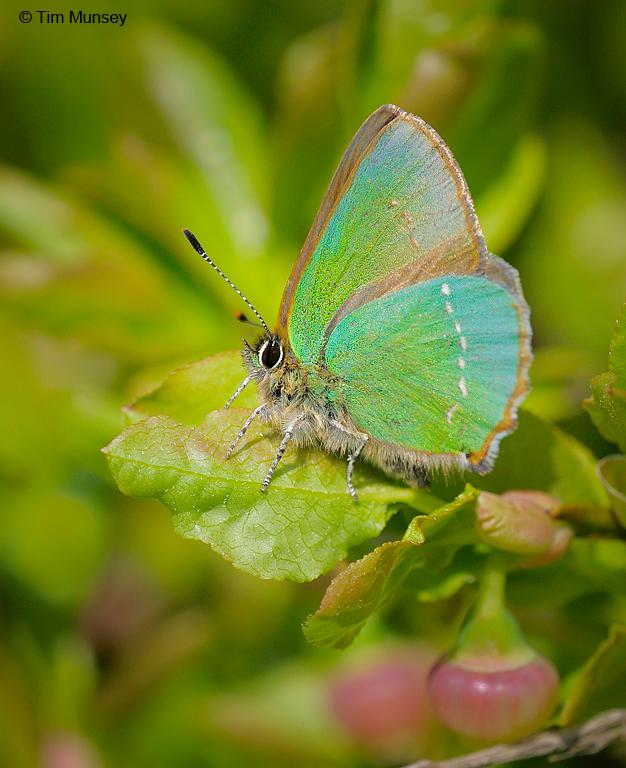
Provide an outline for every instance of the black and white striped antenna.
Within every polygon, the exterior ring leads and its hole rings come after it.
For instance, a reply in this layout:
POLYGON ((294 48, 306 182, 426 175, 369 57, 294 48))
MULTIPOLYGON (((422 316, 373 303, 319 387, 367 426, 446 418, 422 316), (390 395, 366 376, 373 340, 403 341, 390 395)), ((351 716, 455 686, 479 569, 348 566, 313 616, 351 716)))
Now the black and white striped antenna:
POLYGON ((260 314, 252 304, 238 288, 220 269, 208 255, 192 232, 184 227, 183 233, 193 248, 230 286, 240 297, 255 315, 259 320, 264 329, 270 334, 269 328, 260 314))

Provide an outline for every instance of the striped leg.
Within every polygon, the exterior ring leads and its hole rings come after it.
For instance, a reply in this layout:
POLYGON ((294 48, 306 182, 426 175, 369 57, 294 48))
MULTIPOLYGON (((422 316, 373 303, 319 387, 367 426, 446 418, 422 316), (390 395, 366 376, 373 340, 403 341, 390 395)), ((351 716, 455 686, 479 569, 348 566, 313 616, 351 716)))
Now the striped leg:
POLYGON ((367 443, 368 437, 364 436, 355 450, 348 456, 347 473, 347 482, 348 490, 354 501, 358 502, 358 496, 354 488, 352 480, 354 465, 365 445, 367 443))
POLYGON ((254 375, 250 374, 240 383, 236 390, 227 401, 223 407, 224 409, 228 409, 232 403, 241 393, 252 379, 254 375))
POLYGON ((284 434, 274 459, 267 473, 262 485, 261 491, 265 493, 270 483, 275 470, 280 462, 289 442, 292 438, 294 429, 296 425, 303 417, 299 416, 289 424, 284 434))
POLYGON ((368 440, 368 435, 363 433, 354 433, 345 429, 340 422, 333 420, 332 423, 337 429, 354 439, 359 441, 357 447, 352 453, 348 455, 347 476, 347 483, 348 491, 355 502, 359 499, 353 485, 352 479, 355 463, 368 440))
POLYGON ((262 404, 255 409, 248 417, 242 426, 240 430, 231 444, 224 458, 229 459, 233 451, 240 441, 243 438, 254 419, 266 408, 266 404, 262 404))

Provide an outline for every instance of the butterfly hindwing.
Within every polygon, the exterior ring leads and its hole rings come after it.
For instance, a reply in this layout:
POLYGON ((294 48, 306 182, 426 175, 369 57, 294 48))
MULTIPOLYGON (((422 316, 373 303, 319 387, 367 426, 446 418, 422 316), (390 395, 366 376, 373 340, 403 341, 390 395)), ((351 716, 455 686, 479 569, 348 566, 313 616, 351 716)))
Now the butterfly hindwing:
MULTIPOLYGON (((428 454, 466 456, 470 465, 482 471, 488 470, 499 437, 514 428, 516 404, 526 390, 527 317, 518 297, 501 285, 483 276, 450 275, 416 283, 366 303, 340 321, 328 339, 325 356, 327 367, 345 381, 340 397, 347 410, 359 428, 381 441, 428 454)), ((501 268, 512 269, 501 262, 501 268)))

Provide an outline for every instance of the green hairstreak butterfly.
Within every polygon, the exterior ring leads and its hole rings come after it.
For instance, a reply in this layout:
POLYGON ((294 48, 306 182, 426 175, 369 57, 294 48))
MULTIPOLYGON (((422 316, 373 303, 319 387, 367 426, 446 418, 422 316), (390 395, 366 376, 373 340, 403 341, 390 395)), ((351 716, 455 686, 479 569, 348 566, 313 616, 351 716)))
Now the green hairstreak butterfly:
POLYGON ((289 442, 318 444, 327 451, 347 455, 347 487, 356 500, 352 479, 354 464, 359 456, 413 485, 424 485, 430 469, 468 469, 484 474, 492 469, 501 439, 515 428, 517 407, 528 391, 528 369, 531 359, 529 313, 516 270, 488 252, 463 175, 441 137, 422 120, 393 105, 383 106, 370 116, 358 131, 341 160, 283 293, 275 331, 271 331, 256 309, 217 267, 188 230, 184 231, 193 248, 227 280, 257 317, 265 331, 254 346, 246 345, 242 355, 249 373, 228 402, 226 408, 252 379, 256 382, 261 402, 246 420, 230 448, 229 456, 256 417, 271 422, 283 437, 261 488, 265 491, 289 442))

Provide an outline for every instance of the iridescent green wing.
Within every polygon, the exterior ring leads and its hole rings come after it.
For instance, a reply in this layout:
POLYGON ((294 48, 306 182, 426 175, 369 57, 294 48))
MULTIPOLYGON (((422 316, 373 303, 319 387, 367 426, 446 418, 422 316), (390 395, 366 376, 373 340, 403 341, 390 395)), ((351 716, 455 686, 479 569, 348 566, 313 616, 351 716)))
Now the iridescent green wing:
POLYGON ((343 158, 324 200, 285 290, 279 314, 278 331, 287 338, 296 357, 305 365, 319 361, 327 337, 346 314, 365 303, 392 290, 441 274, 471 274, 480 269, 486 256, 486 250, 465 182, 457 165, 440 137, 421 120, 395 106, 387 105, 373 114, 359 130, 343 158))
POLYGON ((327 367, 344 380, 337 397, 359 428, 381 441, 428 454, 466 457, 471 467, 482 472, 490 470, 500 438, 514 429, 517 405, 528 389, 527 374, 530 357, 528 311, 520 291, 515 270, 495 257, 490 257, 487 273, 500 281, 473 275, 446 275, 414 284, 372 300, 341 319, 328 339, 325 356, 327 367))

